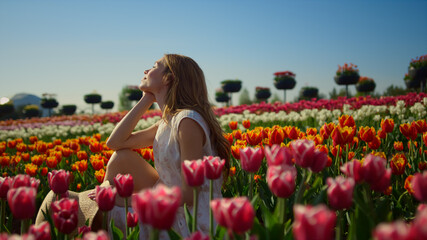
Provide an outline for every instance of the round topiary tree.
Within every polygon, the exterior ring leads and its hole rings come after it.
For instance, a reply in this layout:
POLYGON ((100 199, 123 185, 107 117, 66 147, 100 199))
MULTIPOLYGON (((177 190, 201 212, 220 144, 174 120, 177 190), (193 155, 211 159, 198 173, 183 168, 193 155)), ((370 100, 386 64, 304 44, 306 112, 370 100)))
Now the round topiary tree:
POLYGON ((28 105, 23 108, 23 112, 24 116, 28 118, 37 117, 40 115, 40 111, 38 106, 36 105, 28 105))
POLYGON ((2 104, 0 104, 0 118, 2 118, 8 115, 13 113, 15 111, 14 106, 12 102, 13 101, 9 101, 9 102, 2 104))
POLYGON ((59 104, 55 98, 53 98, 53 94, 43 94, 43 98, 41 99, 41 103, 40 103, 42 107, 48 109, 49 115, 50 116, 51 116, 51 112, 53 108, 56 108, 59 104))
POLYGON ((105 110, 106 110, 106 112, 114 107, 114 102, 112 101, 102 101, 100 107, 105 110))
POLYGON ((215 93, 215 100, 220 103, 229 103, 227 102, 231 99, 230 98, 227 93, 224 92, 222 88, 218 89, 217 89, 215 93))
POLYGON ((367 93, 372 92, 375 90, 376 84, 372 78, 366 77, 360 77, 360 78, 357 84, 356 85, 356 89, 357 91, 366 95, 367 93))
POLYGON ((338 65, 338 69, 334 78, 335 82, 339 85, 345 85, 346 87, 346 94, 347 98, 349 96, 348 91, 348 85, 352 85, 357 83, 360 77, 359 74, 359 70, 357 69, 357 65, 350 63, 350 65, 349 66, 346 62, 342 67, 338 65))
POLYGON ((73 115, 75 112, 77 108, 76 105, 63 105, 62 108, 62 110, 61 110, 63 114, 68 115, 73 115))
POLYGON ((92 114, 94 114, 94 104, 97 104, 101 102, 102 100, 102 98, 100 94, 94 93, 90 93, 92 94, 88 94, 84 95, 84 101, 89 104, 92 104, 92 114))
POLYGON ((318 98, 318 88, 314 87, 307 86, 302 88, 301 87, 300 94, 300 99, 304 99, 308 100, 314 98, 318 98))
POLYGON ((236 80, 232 80, 228 79, 221 82, 221 88, 224 90, 222 91, 229 94, 229 104, 227 105, 231 105, 232 103, 232 93, 235 93, 240 91, 242 86, 242 81, 237 79, 236 80))
POLYGON ((286 90, 291 89, 292 89, 295 87, 296 83, 295 77, 296 75, 290 71, 285 71, 283 72, 278 72, 274 73, 275 77, 274 79, 274 83, 275 87, 279 90, 284 90, 284 102, 286 102, 286 90))
POLYGON ((260 102, 263 101, 267 101, 267 100, 271 95, 270 88, 266 87, 256 87, 255 91, 255 95, 256 99, 260 102))
POLYGON ((408 68, 408 72, 409 78, 405 79, 405 84, 406 84, 408 88, 420 88, 420 92, 424 92, 427 79, 427 55, 423 55, 423 56, 412 59, 408 68))

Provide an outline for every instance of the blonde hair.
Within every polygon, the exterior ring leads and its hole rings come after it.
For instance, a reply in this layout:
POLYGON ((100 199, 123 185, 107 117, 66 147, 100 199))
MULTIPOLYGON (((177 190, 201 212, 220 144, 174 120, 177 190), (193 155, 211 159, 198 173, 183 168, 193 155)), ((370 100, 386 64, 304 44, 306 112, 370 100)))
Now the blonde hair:
POLYGON ((204 73, 195 61, 189 57, 176 54, 165 54, 163 60, 166 67, 164 76, 164 80, 168 82, 169 87, 167 92, 163 114, 164 117, 177 114, 180 110, 189 109, 196 111, 204 118, 210 130, 211 135, 210 139, 213 146, 217 152, 218 156, 226 161, 224 168, 224 184, 230 167, 229 159, 230 157, 230 145, 223 135, 223 131, 212 109, 212 107, 208 99, 208 93, 205 80, 204 73))

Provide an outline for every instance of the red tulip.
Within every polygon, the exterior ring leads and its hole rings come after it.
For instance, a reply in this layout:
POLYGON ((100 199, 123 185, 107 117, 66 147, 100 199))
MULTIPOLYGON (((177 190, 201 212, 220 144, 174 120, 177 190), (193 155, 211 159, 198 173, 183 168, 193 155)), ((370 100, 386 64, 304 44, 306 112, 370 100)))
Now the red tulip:
POLYGON ((13 215, 17 219, 28 219, 33 217, 35 213, 36 209, 36 189, 31 187, 20 187, 18 188, 12 188, 8 190, 7 197, 8 203, 13 215))
POLYGON ((279 126, 275 126, 269 131, 268 136, 268 137, 270 145, 276 144, 280 144, 279 145, 284 141, 285 137, 285 133, 283 129, 279 126))
POLYGON ((236 130, 237 128, 237 123, 238 125, 237 121, 230 121, 229 124, 228 124, 231 130, 236 130))
POLYGON ((69 234, 74 231, 77 227, 78 221, 78 204, 77 200, 73 199, 66 198, 62 198, 61 200, 53 202, 51 206, 52 211, 53 215, 53 222, 55 226, 60 232, 65 234, 69 234))
POLYGON ((416 139, 417 135, 417 129, 415 127, 408 123, 403 123, 405 124, 401 124, 399 127, 400 132, 409 140, 415 141, 414 140, 416 139))
POLYGON ((207 179, 217 179, 221 177, 221 175, 223 168, 225 164, 225 160, 223 158, 222 160, 218 157, 208 156, 207 156, 203 157, 204 168, 205 170, 205 175, 207 179))
POLYGON ((413 177, 411 183, 415 198, 422 202, 427 202, 427 171, 425 171, 421 174, 422 173, 415 173, 413 177))
POLYGON ((353 192, 355 184, 354 179, 350 178, 344 178, 343 176, 339 176, 334 179, 329 177, 327 180, 328 187, 327 194, 330 206, 334 209, 337 210, 347 209, 351 207, 353 198, 353 192))
POLYGON ((53 171, 48 173, 48 182, 51 190, 56 194, 62 194, 68 191, 69 186, 70 182, 70 174, 69 172, 62 169, 58 171, 57 170, 53 170, 53 171))
POLYGON ((370 127, 368 126, 362 127, 362 125, 359 129, 359 135, 360 139, 366 142, 371 142, 376 135, 376 132, 374 127, 370 127))
POLYGON ((83 226, 78 228, 78 234, 84 236, 86 233, 91 232, 91 227, 85 225, 83 226))
POLYGON ((386 169, 385 173, 382 176, 382 177, 375 182, 373 183, 371 183, 371 189, 378 192, 384 192, 390 186, 391 174, 392 173, 391 169, 386 169))
POLYGON ((203 184, 204 180, 204 171, 205 173, 203 161, 199 159, 200 160, 188 161, 190 160, 185 160, 181 165, 183 174, 186 181, 187 185, 193 187, 200 186, 203 184))
POLYGON ((416 215, 414 221, 413 219, 412 229, 411 229, 415 240, 423 240, 427 239, 427 233, 426 229, 427 223, 427 208, 425 208, 420 211, 418 211, 416 215))
POLYGON ((353 127, 355 126, 355 122, 353 117, 350 115, 343 115, 339 117, 339 125, 342 127, 348 126, 349 127, 353 127))
POLYGON ((250 124, 250 120, 243 120, 242 123, 243 127, 247 129, 250 128, 251 122, 250 124))
POLYGON ((391 133, 393 131, 394 125, 394 120, 392 119, 381 119, 381 128, 384 132, 389 133, 391 133))
POLYGON ((280 165, 275 166, 269 166, 267 170, 267 182, 270 189, 272 193, 278 197, 282 198, 286 198, 290 196, 294 193, 295 187, 295 181, 297 172, 294 166, 280 165))
POLYGON ((229 198, 215 199, 211 201, 210 205, 212 209, 214 217, 218 224, 225 227, 229 230, 238 233, 243 233, 247 231, 252 228, 253 223, 255 215, 255 212, 249 200, 245 197, 237 197, 235 198, 229 198))
POLYGON ((254 173, 258 171, 261 165, 262 161, 264 157, 263 150, 260 148, 254 148, 246 147, 248 148, 244 148, 240 149, 240 157, 241 165, 242 169, 248 172, 252 172, 254 173))
POLYGON ((273 145, 271 148, 267 145, 264 149, 265 158, 266 156, 268 166, 285 165, 293 165, 292 158, 292 151, 287 147, 282 147, 279 145, 273 145))
POLYGON ((407 160, 406 156, 402 153, 398 153, 394 155, 393 156, 390 162, 390 166, 392 170, 392 174, 395 175, 401 175, 404 173, 406 165, 407 165, 407 160))
POLYGON ((320 135, 324 138, 322 139, 327 139, 331 136, 330 135, 334 129, 335 128, 335 124, 332 122, 330 123, 326 123, 321 127, 319 133, 320 131, 320 135))
POLYGON ((148 224, 157 229, 163 229, 165 230, 170 229, 174 221, 176 213, 180 205, 181 199, 181 191, 178 187, 174 187, 170 188, 162 184, 158 184, 155 188, 151 189, 147 189, 143 190, 137 194, 132 195, 132 206, 138 216, 138 219, 143 223, 148 224))
POLYGON ((51 238, 51 231, 49 223, 45 221, 37 226, 33 225, 30 226, 28 233, 33 236, 35 240, 50 240, 51 238))
POLYGON ((210 240, 209 235, 205 235, 198 231, 193 233, 188 237, 183 240, 210 240))
POLYGON ((319 172, 323 170, 326 166, 328 163, 328 158, 327 153, 324 152, 316 148, 313 156, 314 157, 310 167, 308 168, 312 171, 315 172, 319 172))
POLYGON ((91 232, 87 233, 83 236, 83 240, 108 240, 110 239, 109 236, 105 230, 99 230, 99 231, 95 233, 96 232, 91 232))
POLYGON ((0 198, 5 199, 7 198, 7 192, 9 191, 12 180, 12 178, 8 177, 2 178, 4 177, 0 177, 0 198))
POLYGON ((294 212, 295 220, 293 226, 294 239, 299 240, 309 240, 313 239, 320 240, 329 240, 333 238, 336 219, 335 212, 331 211, 324 205, 311 206, 309 205, 294 205, 294 212))
POLYGON ((387 223, 381 223, 375 228, 373 232, 373 236, 375 240, 412 240, 411 230, 410 225, 407 224, 402 221, 395 221, 397 222, 387 223))
POLYGON ((123 174, 117 174, 117 175, 114 179, 115 186, 117 190, 118 195, 121 197, 126 198, 131 196, 133 192, 134 188, 134 184, 133 177, 129 174, 121 175, 123 174))
POLYGON ((99 209, 100 210, 105 212, 108 211, 112 210, 115 204, 115 199, 117 191, 116 188, 112 188, 111 186, 101 187, 98 184, 95 191, 96 195, 95 199, 98 205, 99 209))
POLYGON ((361 164, 359 160, 355 159, 351 161, 346 163, 342 166, 340 168, 341 172, 343 172, 347 177, 352 178, 353 178, 356 183, 358 183, 362 181, 360 174, 361 164))
POLYGON ((138 217, 136 213, 134 213, 128 212, 127 215, 127 226, 131 228, 136 226, 138 223, 138 217))

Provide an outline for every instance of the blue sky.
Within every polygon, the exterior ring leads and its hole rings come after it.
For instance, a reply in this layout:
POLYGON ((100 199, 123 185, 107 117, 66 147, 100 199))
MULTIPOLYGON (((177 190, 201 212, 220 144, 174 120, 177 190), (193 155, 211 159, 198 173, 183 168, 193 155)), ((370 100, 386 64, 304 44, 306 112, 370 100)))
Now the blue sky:
MULTIPOLYGON (((344 88, 335 84, 333 77, 339 65, 350 62, 358 65, 361 76, 373 77, 377 84, 377 91, 382 92, 391 84, 404 87, 403 77, 412 58, 427 54, 427 0, 392 1, 306 1, 199 1, 193 0, 173 1, 22 1, 0 0, 0 97, 10 97, 19 92, 31 93, 39 96, 43 93, 55 93, 60 104, 77 104, 80 110, 91 108, 83 101, 83 95, 95 91, 101 94, 104 100, 111 100, 118 104, 118 94, 124 85, 138 85, 144 70, 149 68, 165 53, 177 53, 187 55, 196 60, 205 72, 210 95, 213 102, 215 89, 220 87, 220 81, 227 79, 240 79, 253 97, 255 86, 269 87, 282 98, 283 92, 275 89, 273 83, 273 72, 289 70, 296 73, 297 86, 287 93, 287 100, 294 100, 302 86, 316 86, 326 97, 333 87, 337 89, 344 88)), ((233 98, 237 104, 238 93, 233 98)))

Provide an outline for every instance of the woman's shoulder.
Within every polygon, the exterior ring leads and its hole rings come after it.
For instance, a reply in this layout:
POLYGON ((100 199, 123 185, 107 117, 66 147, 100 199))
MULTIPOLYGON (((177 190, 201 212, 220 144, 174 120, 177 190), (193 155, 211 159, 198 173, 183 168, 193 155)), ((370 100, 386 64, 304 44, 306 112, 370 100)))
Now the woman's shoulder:
POLYGON ((194 110, 190 109, 179 109, 175 115, 175 118, 178 119, 182 119, 186 117, 194 118, 203 120, 203 116, 202 118, 201 114, 194 110))

